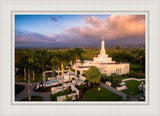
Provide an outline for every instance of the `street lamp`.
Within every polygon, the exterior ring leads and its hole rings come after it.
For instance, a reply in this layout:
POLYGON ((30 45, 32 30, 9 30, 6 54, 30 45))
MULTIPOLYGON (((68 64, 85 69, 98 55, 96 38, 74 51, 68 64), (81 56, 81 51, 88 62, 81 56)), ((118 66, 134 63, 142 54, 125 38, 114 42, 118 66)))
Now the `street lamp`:
POLYGON ((99 86, 98 88, 98 99, 100 102, 100 92, 101 88, 99 86))
POLYGON ((32 94, 31 96, 32 92, 32 84, 30 84, 29 87, 29 96, 28 100, 31 101, 31 98, 32 94))
POLYGON ((30 95, 32 98, 32 84, 31 82, 30 87, 31 85, 30 90, 31 88, 30 93, 31 91, 30 95))
POLYGON ((143 88, 144 82, 141 82, 142 88, 142 97, 143 95, 143 88))

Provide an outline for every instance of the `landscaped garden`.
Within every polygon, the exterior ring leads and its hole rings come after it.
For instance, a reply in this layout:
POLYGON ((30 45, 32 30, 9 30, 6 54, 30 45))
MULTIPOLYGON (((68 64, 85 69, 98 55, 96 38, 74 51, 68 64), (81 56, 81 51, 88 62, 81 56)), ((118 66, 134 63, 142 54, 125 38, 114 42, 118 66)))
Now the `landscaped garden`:
POLYGON ((115 94, 112 92, 102 87, 99 92, 98 89, 99 88, 93 88, 84 92, 83 95, 84 99, 83 97, 82 101, 118 101, 122 100, 122 97, 117 95, 118 94, 115 94))
POLYGON ((127 88, 127 89, 121 91, 129 95, 136 95, 142 93, 142 91, 137 87, 142 83, 139 81, 132 80, 128 81, 125 81, 127 88))
POLYGON ((60 96, 66 95, 74 93, 76 93, 76 91, 72 91, 71 88, 71 86, 70 86, 66 88, 66 90, 58 92, 54 94, 52 94, 50 95, 51 101, 57 101, 57 97, 60 96))

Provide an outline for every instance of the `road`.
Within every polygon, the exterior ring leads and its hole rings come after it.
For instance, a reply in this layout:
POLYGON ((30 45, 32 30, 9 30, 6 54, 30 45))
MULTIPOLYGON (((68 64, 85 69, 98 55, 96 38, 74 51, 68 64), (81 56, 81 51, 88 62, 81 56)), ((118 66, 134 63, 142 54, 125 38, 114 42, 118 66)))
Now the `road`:
MULTIPOLYGON (((19 84, 25 86, 24 90, 16 95, 15 97, 15 101, 19 101, 29 96, 28 93, 28 83, 22 82, 16 82, 16 84, 19 84)), ((51 92, 38 92, 34 91, 35 84, 36 86, 38 82, 34 82, 36 83, 32 83, 32 96, 42 96, 42 100, 45 101, 50 101, 50 96, 51 92)))

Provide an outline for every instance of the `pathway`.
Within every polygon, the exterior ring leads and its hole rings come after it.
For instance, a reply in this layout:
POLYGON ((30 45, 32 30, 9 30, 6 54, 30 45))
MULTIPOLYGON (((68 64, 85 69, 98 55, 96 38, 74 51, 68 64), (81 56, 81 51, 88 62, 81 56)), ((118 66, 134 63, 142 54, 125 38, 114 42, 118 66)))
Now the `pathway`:
POLYGON ((145 81, 145 79, 141 79, 133 78, 129 78, 125 79, 122 79, 122 81, 127 81, 132 80, 141 81, 145 81))
POLYGON ((100 86, 101 86, 109 90, 110 91, 111 91, 116 94, 122 97, 124 99, 122 100, 127 100, 127 94, 124 93, 115 89, 115 88, 108 86, 101 82, 100 81, 100 86))
MULTIPOLYGON (((15 101, 19 101, 29 96, 28 93, 28 83, 20 82, 16 82, 16 84, 19 84, 25 86, 24 90, 16 95, 15 97, 15 101)), ((42 100, 45 101, 50 101, 50 96, 51 92, 35 92, 34 90, 35 84, 36 86, 38 82, 34 82, 36 83, 32 83, 32 96, 42 96, 42 100)))

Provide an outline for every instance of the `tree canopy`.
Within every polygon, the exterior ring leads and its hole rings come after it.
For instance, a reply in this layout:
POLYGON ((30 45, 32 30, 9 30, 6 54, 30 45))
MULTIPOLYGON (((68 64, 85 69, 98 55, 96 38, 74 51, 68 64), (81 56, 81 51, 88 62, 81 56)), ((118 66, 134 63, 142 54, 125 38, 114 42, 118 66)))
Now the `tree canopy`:
POLYGON ((98 83, 99 82, 101 78, 101 74, 98 68, 94 66, 92 66, 89 68, 90 69, 86 71, 85 75, 90 83, 98 83))

